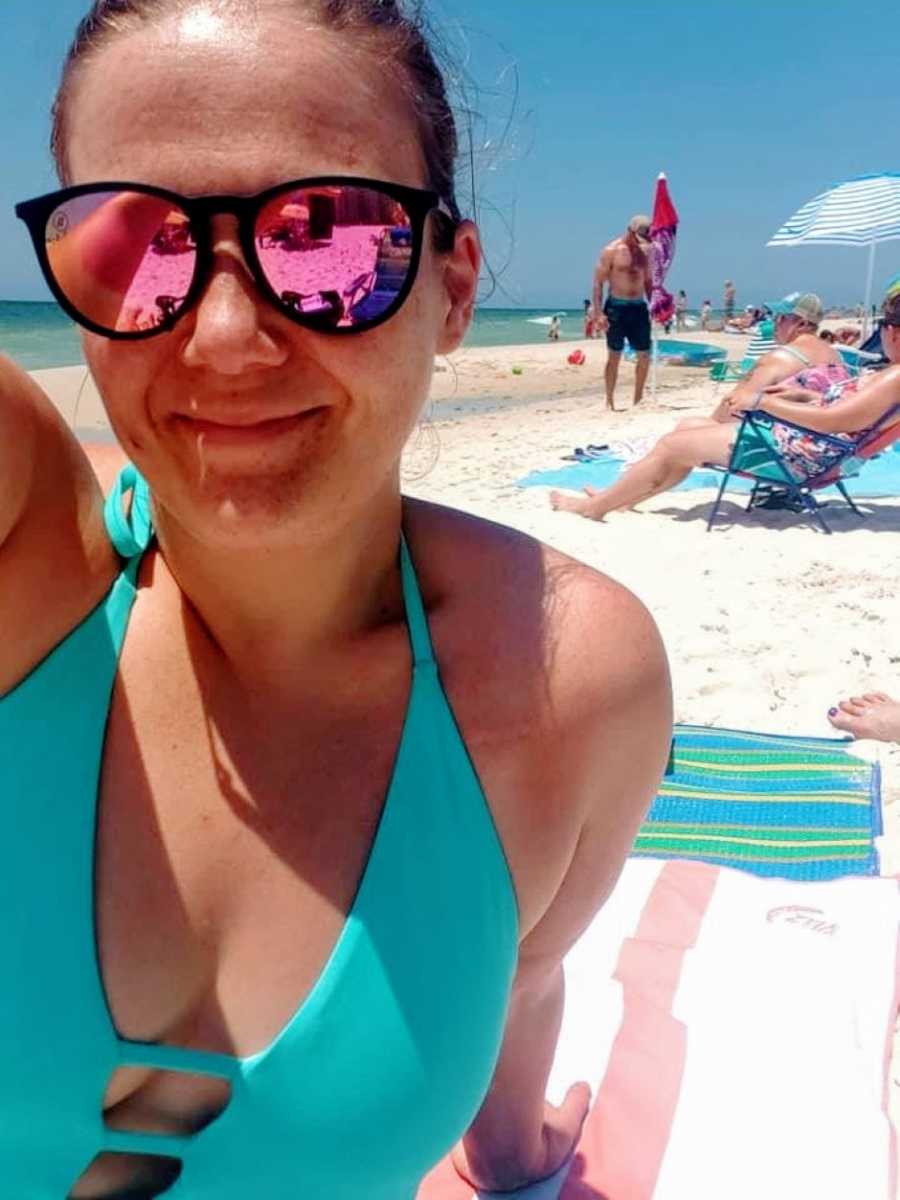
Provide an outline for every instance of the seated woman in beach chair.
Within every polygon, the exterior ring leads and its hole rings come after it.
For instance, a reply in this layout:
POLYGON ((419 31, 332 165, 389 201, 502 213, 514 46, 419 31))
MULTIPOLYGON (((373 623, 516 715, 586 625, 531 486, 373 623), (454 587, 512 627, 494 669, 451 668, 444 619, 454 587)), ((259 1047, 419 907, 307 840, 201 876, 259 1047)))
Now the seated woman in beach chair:
MULTIPOLYGON (((751 393, 743 384, 731 394, 728 421, 699 419, 691 425, 685 422, 675 431, 663 437, 643 459, 633 465, 614 485, 601 491, 586 487, 584 498, 551 492, 551 507, 572 512, 600 521, 611 511, 628 508, 676 486, 693 470, 707 463, 741 469, 741 464, 730 461, 743 413, 758 409, 792 425, 773 424, 765 429, 765 436, 772 439, 773 450, 798 479, 808 478, 812 468, 823 472, 844 452, 834 443, 842 441, 849 447, 863 441, 900 400, 900 291, 885 298, 882 343, 892 365, 879 374, 851 379, 844 368, 809 367, 790 378, 751 393)), ((785 318, 779 315, 777 335, 785 318)), ((826 352, 832 349, 824 342, 819 342, 826 352)))
MULTIPOLYGON (((838 351, 822 340, 818 332, 824 309, 821 300, 813 294, 794 293, 771 305, 774 339, 778 345, 774 350, 761 354, 754 367, 738 382, 738 386, 720 401, 710 415, 710 420, 727 423, 734 420, 733 411, 742 396, 751 396, 771 385, 781 382, 798 373, 798 365, 806 371, 825 371, 824 379, 813 378, 809 385, 814 391, 847 378, 849 373, 838 351)), ((694 418, 681 423, 678 428, 695 428, 707 422, 694 418)))

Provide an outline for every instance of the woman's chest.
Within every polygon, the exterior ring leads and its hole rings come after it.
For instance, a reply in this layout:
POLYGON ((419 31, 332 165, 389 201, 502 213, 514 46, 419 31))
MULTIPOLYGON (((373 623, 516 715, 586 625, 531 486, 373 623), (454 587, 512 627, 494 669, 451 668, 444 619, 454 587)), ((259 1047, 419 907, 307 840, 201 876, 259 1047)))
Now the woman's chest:
MULTIPOLYGON (((512 890, 488 811, 449 715, 410 694, 408 669, 375 677, 379 695, 355 706, 323 686, 316 701, 260 723, 255 707, 239 712, 200 685, 192 663, 164 671, 139 639, 127 644, 111 706, 99 694, 79 708, 45 688, 35 699, 52 719, 53 755, 35 741, 9 752, 0 768, 4 796, 24 809, 9 854, 23 869, 0 890, 9 918, 0 943, 20 963, 20 981, 0 1044, 8 1095, 0 1083, 0 1110, 13 1101, 24 1117, 0 1137, 0 1165, 11 1182, 65 1179, 67 1188, 95 1154, 121 1148, 135 1132, 167 1134, 185 1165, 180 1195, 228 1195, 228 1187, 305 1186, 315 1194, 356 1194, 368 1176, 412 1180, 470 1121, 490 1077, 515 960, 516 926, 512 890), (201 1070, 192 1078, 180 1049, 154 1059, 157 1043, 253 1058, 252 1077, 238 1077, 230 1101, 201 1070), (355 1157, 346 1158, 346 1141, 375 1128, 387 1108, 398 1116, 355 1157), (51 1125, 24 1116, 50 1111, 51 1125), (40 862, 40 883, 24 886, 40 862)), ((76 659, 61 655, 56 665, 62 680, 76 659)), ((56 1181, 46 1195, 66 1194, 56 1181)))
POLYGON ((144 645, 139 635, 124 651, 110 709, 100 779, 94 870, 95 919, 100 966, 111 1014, 120 1033, 135 1040, 165 1040, 244 1057, 267 1046, 312 987, 334 947, 363 875, 389 791, 408 690, 399 674, 374 711, 354 706, 341 712, 341 695, 326 693, 286 707, 239 702, 199 681, 197 667, 176 646, 144 645))

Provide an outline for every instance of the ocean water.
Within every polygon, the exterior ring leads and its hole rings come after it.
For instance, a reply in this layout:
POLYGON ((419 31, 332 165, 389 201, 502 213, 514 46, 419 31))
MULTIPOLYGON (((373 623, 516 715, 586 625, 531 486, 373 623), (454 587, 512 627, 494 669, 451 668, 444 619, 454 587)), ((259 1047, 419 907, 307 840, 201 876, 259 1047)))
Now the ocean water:
POLYGON ((29 370, 50 367, 76 365, 84 361, 78 329, 55 303, 0 302, 0 352, 12 358, 21 366, 29 370))
MULTIPOLYGON (((34 369, 74 365, 84 362, 78 329, 55 303, 0 302, 0 350, 26 369, 34 369)), ((550 318, 557 312, 561 318, 561 341, 575 340, 583 335, 583 318, 580 310, 542 309, 482 309, 477 311, 465 345, 476 347, 486 347, 540 343, 547 340, 550 318)))

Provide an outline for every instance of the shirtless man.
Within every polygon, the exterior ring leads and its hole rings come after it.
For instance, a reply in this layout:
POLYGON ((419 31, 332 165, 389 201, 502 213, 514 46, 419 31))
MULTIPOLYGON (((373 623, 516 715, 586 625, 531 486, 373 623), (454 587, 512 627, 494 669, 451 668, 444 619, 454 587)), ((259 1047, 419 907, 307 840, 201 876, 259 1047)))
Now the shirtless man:
POLYGON ((608 356, 605 379, 607 409, 614 410, 614 397, 621 357, 626 339, 637 355, 634 401, 637 405, 642 397, 650 364, 651 326, 647 303, 652 287, 649 252, 650 246, 650 217, 636 214, 631 220, 625 233, 605 247, 595 270, 593 297, 594 309, 597 316, 597 330, 607 334, 608 356), (604 303, 604 291, 608 285, 608 297, 604 303))

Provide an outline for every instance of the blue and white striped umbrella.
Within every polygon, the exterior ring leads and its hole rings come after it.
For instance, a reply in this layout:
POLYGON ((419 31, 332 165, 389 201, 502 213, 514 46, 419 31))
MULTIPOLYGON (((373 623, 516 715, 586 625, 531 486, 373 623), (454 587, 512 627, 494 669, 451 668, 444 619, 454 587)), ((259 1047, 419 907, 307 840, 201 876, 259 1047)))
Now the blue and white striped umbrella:
POLYGON ((869 248, 869 255, 865 307, 867 328, 873 288, 876 246, 883 242, 900 239, 900 172, 888 172, 859 177, 837 185, 802 206, 775 234, 769 242, 768 246, 825 245, 849 245, 869 248))
POLYGON ((900 238, 900 172, 865 176, 842 183, 821 194, 801 207, 774 235, 767 245, 780 246, 807 244, 866 246, 900 238))

